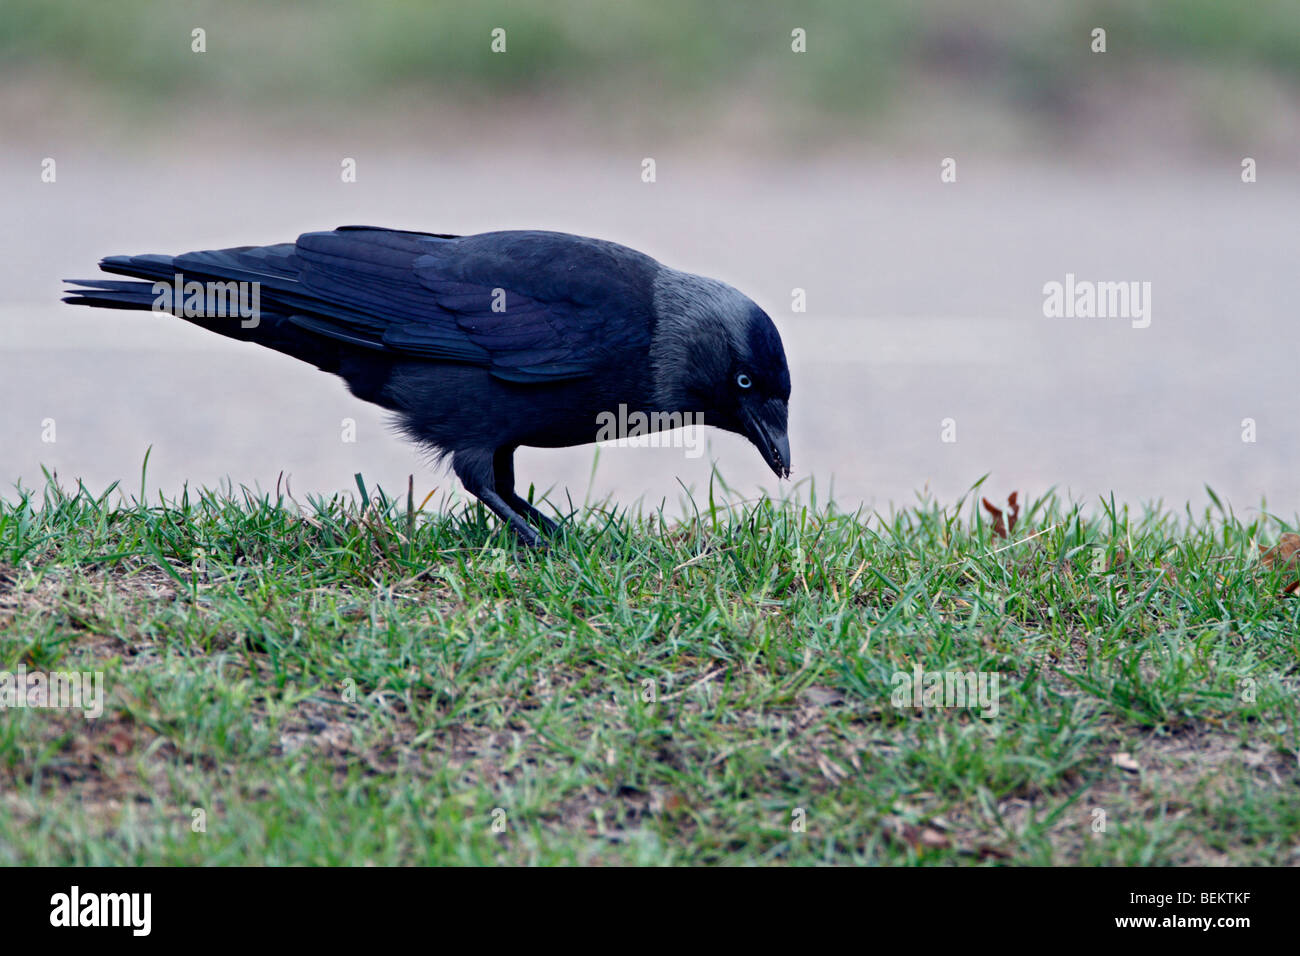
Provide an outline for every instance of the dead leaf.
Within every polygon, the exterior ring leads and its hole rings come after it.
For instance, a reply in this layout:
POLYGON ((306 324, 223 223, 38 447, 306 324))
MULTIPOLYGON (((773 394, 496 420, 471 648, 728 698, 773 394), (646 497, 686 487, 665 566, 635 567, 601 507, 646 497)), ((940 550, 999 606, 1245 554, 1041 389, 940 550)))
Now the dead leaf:
POLYGON ((822 753, 818 753, 816 758, 819 769, 827 780, 833 784, 848 777, 848 773, 839 765, 822 753))
POLYGON ((1141 768, 1137 761, 1128 752, 1122 752, 1112 755, 1112 761, 1113 765, 1125 771, 1135 773, 1139 772, 1141 768))
POLYGON ((808 687, 798 695, 798 702, 805 706, 816 708, 826 707, 843 703, 845 699, 844 694, 834 689, 812 685, 808 687))
POLYGON ((892 839, 904 842, 914 848, 946 849, 951 847, 951 841, 943 833, 931 826, 919 826, 894 818, 885 821, 885 833, 892 839))
MULTIPOLYGON (((1300 561, 1300 534, 1284 533, 1274 547, 1266 550, 1263 545, 1258 545, 1261 555, 1261 562, 1266 568, 1295 569, 1300 561)), ((1300 578, 1285 587, 1280 596, 1284 598, 1295 594, 1300 587, 1300 578)))
POLYGON ((1263 545, 1258 545, 1261 555, 1261 561, 1267 567, 1295 568, 1300 557, 1300 534, 1290 533, 1285 533, 1281 537, 1277 545, 1266 550, 1263 545))
POLYGON ((1006 530, 1002 510, 993 505, 987 498, 982 498, 983 505, 990 514, 992 521, 992 534, 996 537, 1006 538, 1006 530))
POLYGON ((1014 530, 1019 516, 1018 490, 1009 495, 1007 501, 1008 509, 1006 513, 1001 509, 994 505, 986 498, 982 498, 983 505, 990 515, 992 520, 992 532, 995 537, 1007 538, 1014 530))
POLYGON ((950 846, 950 840, 940 832, 932 828, 923 828, 920 834, 920 841, 922 845, 938 848, 946 848, 950 846))

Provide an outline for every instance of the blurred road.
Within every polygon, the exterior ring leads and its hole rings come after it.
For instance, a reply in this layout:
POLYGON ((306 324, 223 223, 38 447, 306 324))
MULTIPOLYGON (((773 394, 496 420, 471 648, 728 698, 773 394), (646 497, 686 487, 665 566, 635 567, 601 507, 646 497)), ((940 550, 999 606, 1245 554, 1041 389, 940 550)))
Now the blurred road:
MULTIPOLYGON (((941 184, 938 157, 859 163, 843 158, 802 163, 659 151, 657 183, 640 182, 640 155, 542 150, 529 155, 410 149, 361 153, 306 146, 283 153, 60 147, 55 184, 39 182, 39 153, 0 151, 0 205, 6 246, 0 266, 0 483, 38 485, 42 463, 96 491, 118 477, 133 492, 148 445, 152 490, 231 482, 273 489, 281 471, 290 474, 295 497, 352 489, 354 471, 396 492, 414 472, 418 491, 456 486, 384 426, 384 414, 351 398, 338 380, 264 349, 231 343, 166 317, 76 309, 58 304, 61 277, 93 277, 99 256, 283 241, 305 232, 353 222, 454 233, 535 226, 624 241, 678 267, 725 279, 757 299, 781 328, 793 368, 792 439, 795 473, 847 507, 907 504, 922 488, 950 501, 987 471, 989 495, 1061 488, 1078 497, 1202 504, 1207 483, 1242 511, 1267 503, 1284 516, 1296 513, 1300 427, 1294 414, 1294 262, 1300 191, 1269 180, 1243 185, 1237 166, 1071 168, 960 156, 957 183, 941 184), (1137 330, 1125 319, 1045 319, 1043 285, 1071 274, 1094 280, 1151 282, 1151 327, 1137 330), (358 182, 339 182, 343 155, 357 158, 358 182), (793 288, 806 289, 808 312, 791 313, 793 288), (341 441, 343 418, 357 420, 356 443, 341 441), (1246 418, 1254 419, 1257 441, 1241 441, 1246 418), (948 418, 955 420, 956 442, 940 440, 948 418), (55 420, 55 442, 42 441, 45 419, 55 420)), ((708 454, 692 461, 677 449, 603 449, 592 480, 593 448, 520 452, 517 474, 556 496, 680 507, 681 485, 705 489, 712 459, 742 496, 777 486, 756 452, 737 437, 712 432, 708 454)))

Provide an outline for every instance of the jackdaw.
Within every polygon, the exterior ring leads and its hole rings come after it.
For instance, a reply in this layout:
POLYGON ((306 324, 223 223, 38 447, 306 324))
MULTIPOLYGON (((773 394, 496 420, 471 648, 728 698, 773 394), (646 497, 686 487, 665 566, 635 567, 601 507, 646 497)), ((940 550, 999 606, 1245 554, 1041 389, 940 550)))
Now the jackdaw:
POLYGON ((561 447, 596 441, 601 414, 641 412, 651 423, 688 420, 746 435, 779 478, 789 476, 788 405, 791 383, 781 339, 768 314, 728 284, 665 267, 649 256, 613 242, 548 231, 502 231, 463 236, 351 226, 300 235, 296 242, 167 255, 113 256, 100 261, 102 271, 148 281, 75 280, 64 301, 94 307, 167 310, 211 331, 275 349, 342 377, 353 394, 394 412, 402 432, 450 463, 464 487, 503 520, 528 546, 542 543, 524 517, 551 533, 556 525, 516 493, 513 458, 518 446, 561 447))

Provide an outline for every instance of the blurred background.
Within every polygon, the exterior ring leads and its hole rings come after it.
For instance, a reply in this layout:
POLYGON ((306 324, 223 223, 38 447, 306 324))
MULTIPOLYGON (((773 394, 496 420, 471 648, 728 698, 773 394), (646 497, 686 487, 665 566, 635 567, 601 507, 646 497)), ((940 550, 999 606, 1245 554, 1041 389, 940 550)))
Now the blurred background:
MULTIPOLYGON (((185 2, 0 0, 0 484, 40 485, 43 465, 98 492, 117 478, 134 492, 147 447, 151 490, 229 483, 272 490, 283 472, 298 498, 352 489, 354 472, 397 491, 413 472, 418 493, 456 488, 332 377, 269 351, 226 341, 168 317, 61 306, 61 278, 93 276, 100 256, 277 242, 349 222, 462 234, 504 228, 549 228, 622 241, 677 267, 724 279, 749 294, 775 318, 791 358, 794 477, 847 508, 908 504, 921 492, 950 502, 986 473, 990 497, 1058 488, 1078 498, 1204 505, 1207 483, 1237 509, 1295 513, 1300 425, 1295 421, 1293 288, 1300 213, 1300 2, 908 0, 719 3, 479 2, 185 2), (1044 317, 1044 285, 1071 274, 1092 281, 1151 282, 1150 321, 1044 317), (642 181, 643 159, 655 159, 656 181, 642 181), (356 182, 342 179, 343 160, 355 160, 356 182), (491 49, 496 28, 505 30, 505 52, 491 49), (1248 158, 1258 181, 1242 182, 1248 158)), ((706 490, 714 464, 741 497, 780 489, 743 439, 710 431, 707 454, 691 460, 679 448, 521 451, 516 471, 559 503, 606 499, 679 512, 682 487, 706 490)))

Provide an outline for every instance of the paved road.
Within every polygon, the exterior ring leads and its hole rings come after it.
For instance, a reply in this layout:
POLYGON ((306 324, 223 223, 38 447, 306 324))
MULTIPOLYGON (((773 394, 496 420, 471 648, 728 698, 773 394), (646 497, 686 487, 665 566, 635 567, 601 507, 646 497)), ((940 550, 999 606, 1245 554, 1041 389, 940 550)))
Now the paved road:
MULTIPOLYGON (((306 230, 356 222, 445 231, 544 226, 618 239, 678 266, 729 280, 764 304, 782 330, 793 365, 792 443, 796 475, 850 507, 909 503, 922 488, 950 501, 987 471, 990 490, 1036 493, 1054 484, 1079 497, 1204 503, 1207 482, 1242 511, 1260 506, 1288 516, 1297 510, 1296 332, 1293 301, 1300 178, 1243 185, 1233 165, 1091 170, 964 160, 956 184, 940 184, 937 161, 802 164, 660 154, 656 184, 640 182, 640 156, 541 153, 524 159, 483 161, 476 155, 393 153, 358 156, 358 183, 339 183, 337 155, 317 148, 269 159, 234 151, 197 159, 170 151, 121 152, 104 147, 60 151, 57 184, 43 184, 28 153, 0 152, 0 207, 7 248, 0 269, 0 482, 39 483, 42 462, 97 489, 118 477, 134 489, 146 447, 153 445, 150 486, 174 493, 183 483, 273 486, 284 470, 297 496, 349 489, 356 470, 396 490, 413 471, 418 489, 455 487, 384 427, 384 414, 352 400, 336 380, 268 351, 227 342, 162 317, 74 309, 56 304, 60 277, 89 275, 98 256, 284 240, 306 230), (1138 329, 1125 319, 1045 318, 1043 286, 1069 273, 1085 280, 1151 282, 1150 326, 1138 329), (807 313, 791 313, 791 289, 807 290, 807 313), (357 420, 356 443, 341 440, 344 418, 357 420), (956 442, 942 441, 944 419, 955 421, 956 442), (1256 441, 1241 441, 1246 418, 1255 420, 1256 441), (41 441, 46 419, 54 420, 56 442, 41 441)), ((692 461, 679 449, 604 449, 592 479, 593 448, 521 452, 518 474, 557 494, 679 507, 681 485, 704 489, 713 460, 742 496, 776 486, 756 453, 735 437, 712 432, 708 454, 692 461)))

